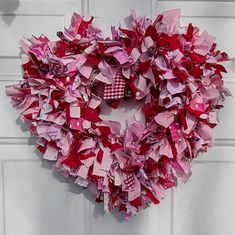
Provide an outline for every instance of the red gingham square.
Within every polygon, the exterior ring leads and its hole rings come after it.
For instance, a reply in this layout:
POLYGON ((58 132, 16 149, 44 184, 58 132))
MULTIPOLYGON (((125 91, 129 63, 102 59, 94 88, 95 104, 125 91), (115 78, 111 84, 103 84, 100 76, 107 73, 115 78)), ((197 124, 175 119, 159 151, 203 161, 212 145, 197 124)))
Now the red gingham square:
POLYGON ((124 182, 125 182, 127 189, 131 189, 134 188, 135 184, 135 182, 133 174, 129 174, 125 180, 124 182))
POLYGON ((121 72, 118 72, 115 78, 115 82, 114 85, 106 85, 104 91, 104 99, 119 99, 124 97, 125 91, 125 80, 124 80, 122 75, 121 72))

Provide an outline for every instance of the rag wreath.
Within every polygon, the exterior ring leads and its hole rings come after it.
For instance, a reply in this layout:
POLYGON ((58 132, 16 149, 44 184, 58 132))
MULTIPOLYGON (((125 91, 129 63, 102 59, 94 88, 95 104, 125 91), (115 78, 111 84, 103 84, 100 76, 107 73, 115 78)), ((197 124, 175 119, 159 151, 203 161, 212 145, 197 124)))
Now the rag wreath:
POLYGON ((153 22, 145 16, 138 16, 132 11, 126 28, 111 27, 111 37, 103 37, 102 31, 93 24, 93 17, 87 22, 78 14, 74 12, 70 27, 57 34, 59 39, 51 42, 46 36, 32 37, 24 42, 20 41, 23 77, 19 84, 7 86, 6 91, 21 119, 25 123, 36 140, 37 149, 43 154, 43 158, 55 162, 55 167, 67 177, 74 179, 75 183, 89 190, 95 197, 97 202, 104 201, 104 211, 111 211, 115 208, 125 212, 125 218, 129 218, 153 203, 157 205, 164 196, 167 189, 177 185, 178 178, 186 182, 192 173, 190 163, 201 152, 205 152, 212 146, 214 138, 214 129, 218 121, 218 110, 223 107, 221 103, 231 93, 223 86, 222 73, 227 71, 221 63, 229 59, 227 54, 216 49, 215 38, 206 32, 200 33, 198 28, 191 24, 180 26, 180 10, 172 10, 161 13, 153 22), (115 110, 125 100, 142 102, 140 111, 143 115, 143 120, 137 121, 134 117, 127 120, 124 132, 119 122, 110 120, 102 120, 101 115, 103 111, 101 106, 104 102, 115 110))

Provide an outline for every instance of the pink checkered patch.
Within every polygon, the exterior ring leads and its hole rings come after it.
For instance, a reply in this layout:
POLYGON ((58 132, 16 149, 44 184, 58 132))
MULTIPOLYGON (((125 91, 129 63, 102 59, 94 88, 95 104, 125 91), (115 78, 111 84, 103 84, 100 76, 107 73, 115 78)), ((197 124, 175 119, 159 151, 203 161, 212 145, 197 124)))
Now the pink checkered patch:
POLYGON ((105 86, 103 99, 119 99, 124 97, 125 91, 125 80, 124 80, 122 75, 121 72, 118 72, 115 78, 115 82, 114 85, 107 85, 105 86))
POLYGON ((129 174, 125 180, 124 182, 125 182, 127 189, 131 189, 134 188, 135 184, 135 180, 133 174, 129 174))

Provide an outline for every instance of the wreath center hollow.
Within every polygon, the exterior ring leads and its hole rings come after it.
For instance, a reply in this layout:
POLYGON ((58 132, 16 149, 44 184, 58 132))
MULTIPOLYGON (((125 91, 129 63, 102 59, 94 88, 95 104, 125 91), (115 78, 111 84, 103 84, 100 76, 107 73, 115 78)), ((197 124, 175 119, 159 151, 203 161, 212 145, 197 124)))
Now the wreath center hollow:
POLYGON ((100 117, 102 120, 119 122, 121 125, 121 132, 125 131, 127 127, 127 120, 129 120, 133 118, 137 121, 145 122, 144 115, 142 109, 142 108, 144 101, 132 100, 128 99, 130 100, 121 100, 119 106, 116 108, 114 108, 105 102, 102 102, 100 106, 101 110, 100 117))

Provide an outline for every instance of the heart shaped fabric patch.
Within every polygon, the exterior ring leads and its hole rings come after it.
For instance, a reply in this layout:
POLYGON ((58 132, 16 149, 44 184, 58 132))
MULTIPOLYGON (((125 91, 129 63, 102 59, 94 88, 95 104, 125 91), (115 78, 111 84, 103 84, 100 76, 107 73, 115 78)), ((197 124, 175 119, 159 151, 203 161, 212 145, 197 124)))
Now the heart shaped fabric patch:
POLYGON ((213 143, 214 128, 217 124, 218 109, 222 108, 221 101, 231 93, 223 86, 222 73, 227 71, 220 63, 229 59, 227 54, 216 49, 215 38, 206 32, 200 33, 198 28, 190 24, 184 27, 180 26, 180 10, 170 10, 161 14, 153 22, 144 16, 137 17, 134 11, 130 15, 127 28, 119 28, 111 27, 111 36, 105 39, 100 29, 92 24, 93 18, 86 22, 79 14, 74 13, 69 28, 57 33, 59 40, 51 41, 45 36, 33 37, 24 42, 20 41, 23 77, 19 84, 7 86, 7 95, 11 97, 13 105, 24 123, 28 125, 32 135, 36 137, 36 146, 45 159, 56 162, 55 166, 67 177, 71 177, 79 185, 90 190, 96 197, 97 202, 104 201, 104 211, 111 211, 115 208, 125 212, 125 218, 131 217, 152 203, 158 204, 163 197, 166 189, 176 186, 178 177, 185 182, 191 174, 190 162, 201 152, 205 152, 213 143), (120 123, 112 120, 102 120, 101 116, 103 112, 102 104, 107 104, 114 109, 119 109, 119 104, 125 100, 140 101, 143 120, 128 119, 126 129, 122 132, 120 123))

